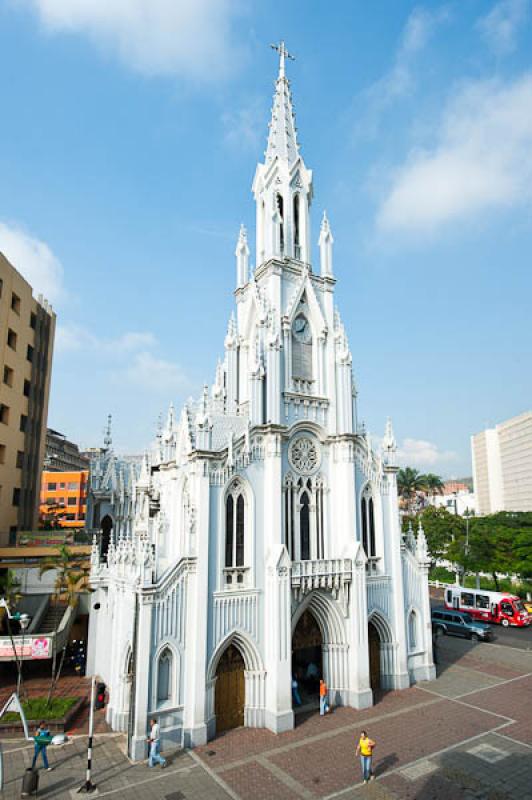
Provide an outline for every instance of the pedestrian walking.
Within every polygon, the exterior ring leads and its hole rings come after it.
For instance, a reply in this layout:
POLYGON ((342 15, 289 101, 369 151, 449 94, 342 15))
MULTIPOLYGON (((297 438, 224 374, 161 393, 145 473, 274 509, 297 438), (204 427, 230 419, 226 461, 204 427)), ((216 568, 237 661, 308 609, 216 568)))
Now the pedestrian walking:
POLYGON ((47 754, 47 747, 50 743, 52 739, 48 727, 44 721, 41 721, 36 731, 34 739, 34 754, 31 768, 34 770, 39 754, 41 754, 44 767, 47 771, 52 771, 53 768, 49 765, 47 754))
POLYGON ((299 691, 299 685, 297 680, 294 676, 292 679, 292 695, 293 701, 297 706, 301 706, 302 702, 301 697, 299 691))
POLYGON ((375 741, 369 738, 366 731, 362 730, 356 750, 356 756, 360 755, 363 778, 364 784, 367 784, 369 780, 375 780, 375 776, 372 769, 372 762, 373 750, 376 745, 375 741))
POLYGON ((150 721, 150 736, 148 737, 149 749, 149 757, 148 766, 151 768, 156 766, 156 764, 160 764, 162 769, 167 766, 167 762, 165 758, 160 755, 160 727, 156 720, 153 717, 150 721))
POLYGON ((326 715, 330 710, 328 700, 328 689, 327 685, 323 679, 321 679, 319 688, 320 696, 320 715, 326 715))

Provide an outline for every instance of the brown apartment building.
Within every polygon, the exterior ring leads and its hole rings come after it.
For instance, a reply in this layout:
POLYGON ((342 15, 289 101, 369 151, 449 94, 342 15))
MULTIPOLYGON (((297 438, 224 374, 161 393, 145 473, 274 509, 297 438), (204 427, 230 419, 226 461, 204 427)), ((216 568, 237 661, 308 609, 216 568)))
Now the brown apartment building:
POLYGON ((55 313, 45 300, 33 298, 32 288, 0 252, 0 546, 14 543, 17 530, 36 529, 38 519, 40 482, 44 455, 53 347, 55 331, 55 313))

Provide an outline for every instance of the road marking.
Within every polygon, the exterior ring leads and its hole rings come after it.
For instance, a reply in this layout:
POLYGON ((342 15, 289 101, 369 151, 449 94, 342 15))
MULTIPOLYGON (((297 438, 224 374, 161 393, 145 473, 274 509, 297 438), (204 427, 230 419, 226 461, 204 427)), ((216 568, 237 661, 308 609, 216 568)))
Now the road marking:
MULTIPOLYGON (((457 704, 462 705, 468 708, 503 719, 512 724, 517 722, 517 720, 490 710, 484 709, 480 707, 464 701, 459 698, 467 695, 463 695, 455 698, 451 697, 445 697, 444 699, 457 704)), ((428 689, 423 688, 423 690, 430 694, 437 694, 428 689)), ((497 686, 489 687, 492 688, 498 688, 498 684, 497 686)), ((437 695, 435 696, 441 697, 441 695, 437 695)))
POLYGON ((486 762, 491 764, 505 759, 510 755, 508 752, 494 747, 488 744, 483 744, 481 743, 472 748, 468 749, 466 752, 477 757, 486 762))
POLYGON ((485 687, 481 687, 458 695, 455 699, 459 699, 478 692, 485 691, 489 689, 496 688, 500 688, 500 687, 510 683, 532 677, 532 673, 528 673, 512 678, 503 680, 498 683, 491 686, 485 687))
POLYGON ((399 773, 408 780, 413 781, 426 776, 432 773, 438 769, 438 765, 432 762, 427 757, 423 760, 415 763, 409 767, 403 768, 399 773))
POLYGON ((118 793, 118 792, 123 793, 130 790, 136 793, 137 787, 151 783, 181 773, 189 772, 197 767, 196 763, 186 767, 182 767, 174 770, 168 769, 161 770, 158 774, 136 782, 136 783, 126 787, 122 786, 106 791, 98 791, 98 797, 103 797, 118 793))
POLYGON ((527 743, 513 737, 507 734, 503 734, 495 730, 493 734, 515 744, 521 745, 524 747, 532 750, 532 744, 527 743))
POLYGON ((263 756, 258 756, 255 760, 278 779, 281 782, 294 794, 306 800, 315 800, 315 794, 305 788, 302 784, 276 765, 263 756))
POLYGON ((241 800, 240 796, 210 767, 205 763, 202 760, 193 750, 189 750, 188 753, 205 772, 234 800, 241 800))
MULTIPOLYGON (((386 777, 395 774, 400 773, 406 768, 408 768, 428 758, 432 759, 438 756, 456 749, 460 748, 469 743, 496 732, 513 723, 505 722, 490 731, 486 731, 455 743, 447 747, 432 753, 428 756, 424 756, 421 758, 382 773, 382 777, 386 777)), ((323 800, 332 800, 346 794, 356 788, 363 785, 362 782, 359 782, 336 792, 330 794, 323 798, 323 800)))
MULTIPOLYGON (((273 756, 330 738, 358 729, 365 724, 369 725, 436 704, 443 701, 445 698, 436 695, 434 700, 424 702, 388 713, 371 717, 363 717, 355 722, 311 736, 299 740, 282 746, 278 746, 265 751, 261 755, 268 757, 273 756)), ((242 766, 256 759, 257 753, 244 758, 231 762, 216 769, 217 775, 235 767, 242 766)))

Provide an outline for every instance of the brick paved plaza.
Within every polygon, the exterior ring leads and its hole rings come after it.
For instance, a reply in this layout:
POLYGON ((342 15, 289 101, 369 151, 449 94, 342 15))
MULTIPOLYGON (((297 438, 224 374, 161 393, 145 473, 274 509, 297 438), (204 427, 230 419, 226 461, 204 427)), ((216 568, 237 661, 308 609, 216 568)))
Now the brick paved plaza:
MULTIPOLYGON (((313 713, 300 716, 296 730, 277 736, 262 730, 240 729, 229 732, 195 751, 171 753, 167 770, 148 770, 145 764, 130 764, 126 757, 124 736, 101 732, 98 736, 94 756, 94 779, 98 786, 98 796, 141 797, 151 800, 188 800, 194 798, 232 798, 236 800, 284 800, 290 798, 369 798, 373 800, 510 800, 532 800, 532 652, 498 645, 476 644, 445 638, 440 646, 438 680, 399 692, 384 693, 373 708, 363 711, 340 708, 324 719, 313 713), (375 758, 377 781, 367 786, 361 785, 359 766, 354 757, 354 748, 361 726, 378 742, 375 758)), ((41 772, 39 797, 72 798, 84 775, 86 738, 78 733, 87 723, 84 717, 76 724, 76 734, 65 748, 49 748, 50 760, 56 769, 50 773, 41 772)), ((19 798, 22 772, 31 761, 32 747, 11 739, 3 744, 6 773, 5 799, 19 798)))

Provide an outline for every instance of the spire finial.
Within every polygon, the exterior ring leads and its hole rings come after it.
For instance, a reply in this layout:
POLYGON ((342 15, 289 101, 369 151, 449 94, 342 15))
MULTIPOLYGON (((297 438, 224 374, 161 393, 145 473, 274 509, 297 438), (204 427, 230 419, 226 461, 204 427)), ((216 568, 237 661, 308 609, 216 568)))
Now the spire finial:
POLYGON ((279 74, 278 79, 282 79, 285 78, 285 59, 295 60, 295 57, 288 52, 286 48, 285 44, 282 39, 279 44, 280 45, 271 44, 271 48, 275 50, 279 55, 279 74))

